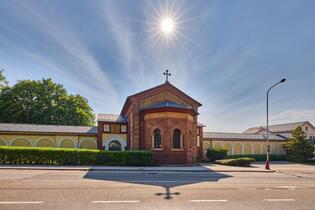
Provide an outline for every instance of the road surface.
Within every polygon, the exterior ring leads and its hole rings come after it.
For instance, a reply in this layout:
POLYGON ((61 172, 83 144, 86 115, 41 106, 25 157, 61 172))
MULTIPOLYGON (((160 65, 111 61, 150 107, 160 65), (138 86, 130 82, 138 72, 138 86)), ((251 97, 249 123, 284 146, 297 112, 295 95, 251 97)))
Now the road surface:
POLYGON ((135 171, 131 172, 113 171, 69 171, 47 170, 21 170, 1 169, 0 174, 0 209, 102 209, 217 209, 315 209, 315 172, 299 170, 296 174, 293 170, 273 173, 243 172, 153 172, 135 171))

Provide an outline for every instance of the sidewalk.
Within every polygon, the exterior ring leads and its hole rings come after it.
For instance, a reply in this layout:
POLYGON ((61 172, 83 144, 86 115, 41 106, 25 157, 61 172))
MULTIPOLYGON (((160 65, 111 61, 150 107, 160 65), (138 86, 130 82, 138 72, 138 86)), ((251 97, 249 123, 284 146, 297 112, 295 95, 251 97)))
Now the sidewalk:
POLYGON ((118 171, 133 172, 150 171, 173 172, 231 172, 275 172, 272 170, 265 170, 264 168, 256 167, 239 167, 225 166, 214 164, 205 163, 207 164, 201 164, 194 166, 162 166, 140 167, 116 166, 58 166, 36 165, 0 165, 0 170, 8 169, 33 170, 67 170, 72 171, 70 170, 77 171, 118 171))

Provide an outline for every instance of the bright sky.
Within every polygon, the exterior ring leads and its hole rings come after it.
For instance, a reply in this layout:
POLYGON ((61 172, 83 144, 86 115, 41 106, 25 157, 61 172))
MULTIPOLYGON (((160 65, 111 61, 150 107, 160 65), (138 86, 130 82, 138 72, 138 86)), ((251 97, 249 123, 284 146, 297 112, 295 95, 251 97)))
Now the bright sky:
POLYGON ((315 124, 315 1, 305 0, 227 1, 181 1, 129 1, 123 0, 101 1, 57 0, 50 1, 34 0, 26 1, 0 0, 0 68, 5 68, 5 74, 11 85, 22 79, 38 79, 52 77, 57 83, 62 83, 71 94, 80 94, 88 99, 96 113, 120 113, 126 96, 160 84, 164 82, 163 72, 167 67, 171 73, 170 82, 203 104, 200 110, 199 121, 207 125, 205 130, 239 132, 251 127, 265 124, 265 93, 269 86, 285 77, 287 81, 272 90, 270 100, 270 124, 307 120, 315 124))

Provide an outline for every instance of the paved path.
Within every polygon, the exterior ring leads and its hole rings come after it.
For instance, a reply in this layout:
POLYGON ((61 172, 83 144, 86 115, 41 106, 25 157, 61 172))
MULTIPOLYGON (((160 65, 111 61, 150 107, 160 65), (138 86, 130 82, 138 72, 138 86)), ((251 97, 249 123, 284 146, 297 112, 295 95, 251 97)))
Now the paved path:
POLYGON ((271 173, 225 172, 203 171, 205 172, 165 171, 85 171, 61 170, 18 170, 12 169, 0 170, 0 209, 119 209, 226 209, 314 209, 315 203, 314 197, 315 189, 315 174, 308 174, 313 169, 306 167, 303 171, 303 166, 298 165, 300 176, 296 176, 294 172, 287 171, 271 173))

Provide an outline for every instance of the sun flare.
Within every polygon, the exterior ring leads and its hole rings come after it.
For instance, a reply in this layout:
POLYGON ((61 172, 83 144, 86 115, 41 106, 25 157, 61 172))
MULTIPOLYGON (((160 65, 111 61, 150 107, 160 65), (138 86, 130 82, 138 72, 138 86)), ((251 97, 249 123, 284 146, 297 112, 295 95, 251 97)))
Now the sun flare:
POLYGON ((162 19, 160 27, 161 27, 162 32, 166 33, 167 34, 168 34, 174 31, 174 29, 175 25, 173 20, 171 18, 167 17, 163 19, 162 19))

